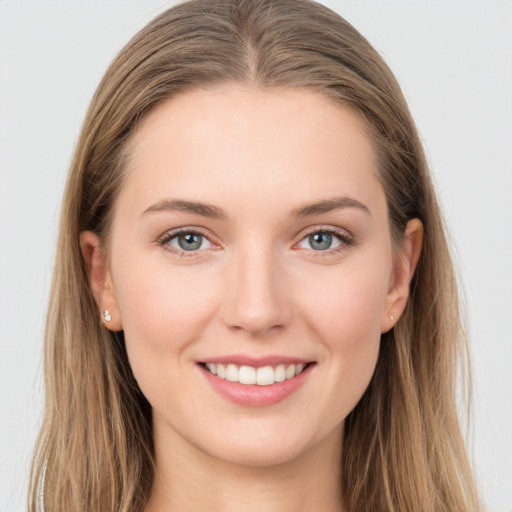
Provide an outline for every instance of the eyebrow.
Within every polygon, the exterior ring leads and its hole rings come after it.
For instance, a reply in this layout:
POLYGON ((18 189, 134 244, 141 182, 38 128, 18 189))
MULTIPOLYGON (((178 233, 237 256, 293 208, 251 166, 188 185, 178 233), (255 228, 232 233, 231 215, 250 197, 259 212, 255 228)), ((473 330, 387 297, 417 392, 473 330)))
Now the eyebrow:
MULTIPOLYGON (((147 208, 141 215, 142 216, 152 212, 158 212, 165 211, 190 213, 214 219, 223 220, 227 218, 226 213, 221 208, 207 203, 177 199, 164 199, 147 208)), ((317 215, 329 212, 334 210, 348 208, 357 208, 371 215, 369 208, 358 200, 348 197, 334 197, 300 207, 292 210, 291 215, 300 218, 317 215)))
POLYGON ((222 220, 227 217, 222 209, 213 205, 201 202, 192 201, 177 199, 164 199, 151 206, 144 211, 141 216, 143 216, 151 212, 158 212, 162 211, 191 213, 210 218, 222 220))
POLYGON ((371 213, 368 207, 358 200, 348 197, 332 197, 334 198, 327 199, 292 210, 292 215, 301 218, 326 213, 334 210, 348 208, 356 208, 365 212, 371 216, 371 213))

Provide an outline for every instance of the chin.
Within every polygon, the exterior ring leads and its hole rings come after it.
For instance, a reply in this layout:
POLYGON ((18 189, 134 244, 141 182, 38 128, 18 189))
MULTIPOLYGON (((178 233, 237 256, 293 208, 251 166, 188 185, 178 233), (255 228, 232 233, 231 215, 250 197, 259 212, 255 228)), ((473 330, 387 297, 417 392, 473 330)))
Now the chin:
POLYGON ((218 459, 230 464, 243 467, 268 467, 277 466, 289 463, 299 459, 307 450, 303 447, 291 446, 283 447, 281 446, 277 447, 273 445, 261 446, 237 446, 228 448, 224 451, 213 455, 218 459))
POLYGON ((330 454, 337 444, 337 439, 341 440, 341 425, 330 434, 328 433, 321 436, 315 436, 310 433, 289 429, 285 431, 281 429, 265 430, 261 429, 258 433, 254 432, 245 432, 239 437, 235 435, 224 438, 217 444, 211 443, 203 449, 212 456, 227 463, 245 467, 269 467, 292 463, 306 457, 323 443, 330 454))

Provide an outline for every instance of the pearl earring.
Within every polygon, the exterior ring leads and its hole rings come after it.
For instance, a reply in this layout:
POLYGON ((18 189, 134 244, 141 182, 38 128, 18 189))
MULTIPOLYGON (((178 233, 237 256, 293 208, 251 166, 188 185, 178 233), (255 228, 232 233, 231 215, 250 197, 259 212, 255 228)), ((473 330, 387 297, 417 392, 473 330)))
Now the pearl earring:
POLYGON ((393 322, 394 320, 394 316, 390 314, 389 317, 393 322))
POLYGON ((103 313, 104 321, 106 322, 110 322, 112 319, 112 317, 108 310, 106 308, 103 313))

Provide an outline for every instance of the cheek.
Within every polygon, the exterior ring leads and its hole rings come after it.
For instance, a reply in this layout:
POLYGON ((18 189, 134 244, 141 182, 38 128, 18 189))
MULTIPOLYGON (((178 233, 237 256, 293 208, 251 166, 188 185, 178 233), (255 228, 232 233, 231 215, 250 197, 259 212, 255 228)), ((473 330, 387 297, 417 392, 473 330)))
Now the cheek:
POLYGON ((373 339, 380 338, 380 329, 381 319, 384 309, 388 285, 388 274, 379 270, 379 266, 372 267, 365 267, 364 271, 349 267, 342 269, 338 272, 331 272, 328 278, 324 280, 325 286, 317 287, 318 279, 307 285, 308 293, 302 295, 303 311, 309 311, 308 317, 310 325, 326 335, 321 336, 336 347, 340 344, 360 346, 366 342, 367 338, 373 339))
POLYGON ((351 266, 341 267, 331 274, 323 287, 318 287, 319 278, 310 281, 307 287, 311 292, 302 295, 302 305, 309 331, 323 346, 325 358, 329 365, 329 385, 325 396, 335 396, 340 401, 337 411, 344 418, 361 398, 373 375, 379 352, 381 332, 381 320, 384 309, 389 277, 387 262, 371 265, 351 266))
POLYGON ((153 362, 169 357, 168 365, 176 362, 176 356, 180 357, 186 349, 198 336, 213 314, 214 304, 215 283, 206 269, 202 271, 193 267, 174 268, 164 265, 141 264, 133 259, 125 259, 117 267, 114 284, 120 309, 127 348, 134 371, 140 362, 147 361, 148 370, 153 362), (205 273, 210 276, 206 279, 205 273))

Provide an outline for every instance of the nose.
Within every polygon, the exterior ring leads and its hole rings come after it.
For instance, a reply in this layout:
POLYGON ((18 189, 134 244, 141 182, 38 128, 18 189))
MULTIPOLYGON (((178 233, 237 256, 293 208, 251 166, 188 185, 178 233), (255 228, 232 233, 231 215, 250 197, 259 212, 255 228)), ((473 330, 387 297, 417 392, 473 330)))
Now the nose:
POLYGON ((249 251, 233 256, 229 266, 223 298, 221 315, 223 321, 228 328, 245 332, 252 337, 264 337, 275 331, 282 330, 289 323, 291 315, 291 305, 288 297, 285 274, 277 258, 269 251, 249 251))

